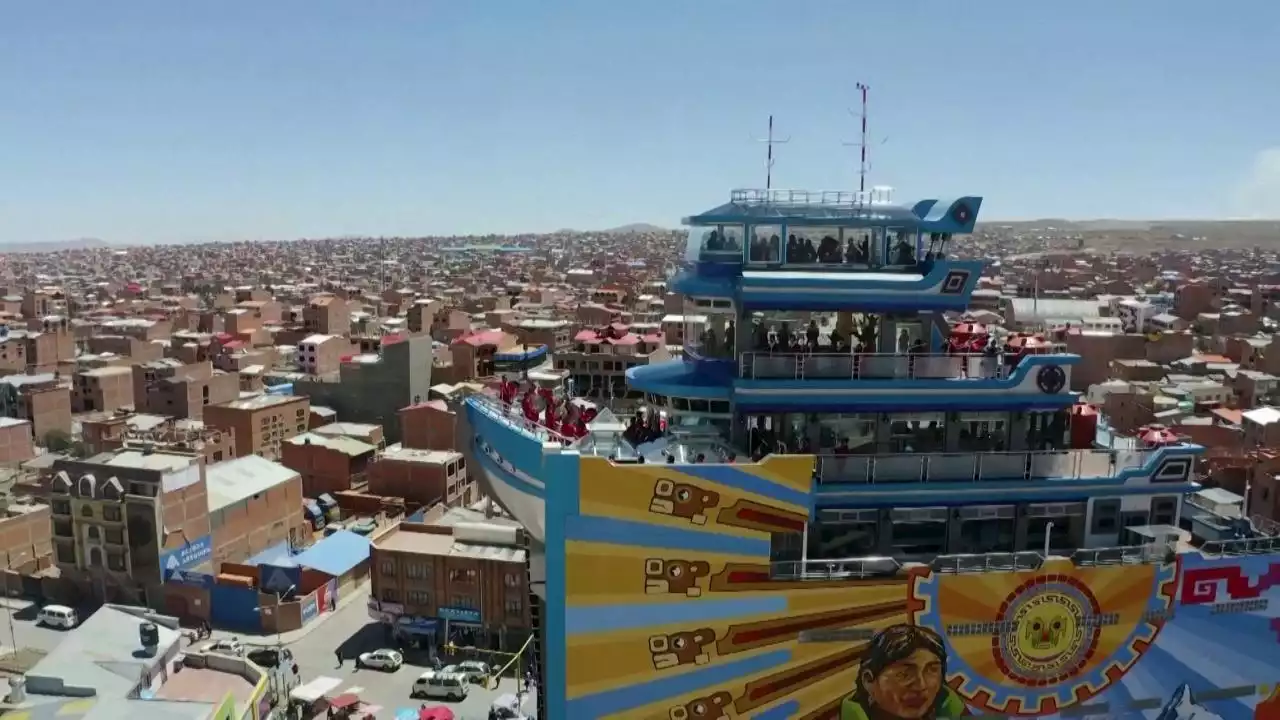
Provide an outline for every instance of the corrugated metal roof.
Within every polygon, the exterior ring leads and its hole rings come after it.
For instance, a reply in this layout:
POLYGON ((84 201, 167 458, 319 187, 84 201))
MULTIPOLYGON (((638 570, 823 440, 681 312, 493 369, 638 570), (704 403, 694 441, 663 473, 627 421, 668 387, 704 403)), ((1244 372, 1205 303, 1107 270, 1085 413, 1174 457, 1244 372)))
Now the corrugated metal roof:
POLYGON ((210 511, 216 511, 279 485, 298 475, 294 470, 256 455, 250 455, 209 466, 206 471, 206 480, 210 511))

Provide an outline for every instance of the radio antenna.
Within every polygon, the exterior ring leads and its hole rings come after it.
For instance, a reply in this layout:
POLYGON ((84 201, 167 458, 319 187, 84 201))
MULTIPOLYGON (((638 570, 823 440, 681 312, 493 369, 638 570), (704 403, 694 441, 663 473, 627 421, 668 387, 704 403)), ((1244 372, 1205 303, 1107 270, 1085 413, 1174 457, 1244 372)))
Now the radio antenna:
MULTIPOLYGON (((869 168, 868 121, 868 99, 869 85, 859 82, 856 87, 860 94, 860 111, 849 110, 850 114, 860 119, 860 140, 856 142, 844 142, 844 146, 851 146, 860 148, 859 180, 859 195, 864 197, 866 190, 866 179, 869 168)), ((878 144, 882 145, 888 140, 887 136, 878 144)))
POLYGON ((786 144, 791 140, 790 136, 784 139, 775 138, 774 133, 774 118, 771 114, 768 119, 768 133, 765 139, 753 138, 756 142, 764 143, 767 145, 766 166, 766 190, 771 190, 771 175, 774 164, 773 151, 774 145, 786 144))

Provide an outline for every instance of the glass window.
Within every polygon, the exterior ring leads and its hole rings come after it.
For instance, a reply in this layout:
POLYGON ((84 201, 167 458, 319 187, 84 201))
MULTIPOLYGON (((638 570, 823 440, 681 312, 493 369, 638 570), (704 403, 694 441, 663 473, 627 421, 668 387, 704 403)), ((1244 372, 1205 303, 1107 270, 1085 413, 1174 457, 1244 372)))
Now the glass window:
POLYGON ((846 415, 829 415, 819 416, 819 451, 825 454, 862 453, 874 452, 876 418, 875 414, 850 414, 846 415))
POLYGON ((1091 521, 1091 534, 1114 533, 1119 529, 1120 499, 1096 499, 1093 504, 1093 513, 1091 521))
POLYGON ((751 228, 752 241, 749 249, 748 260, 753 263, 776 263, 781 262, 782 230, 781 226, 771 225, 769 226, 756 226, 751 228))
POLYGON ((915 231, 903 228, 887 228, 885 234, 885 248, 884 265, 888 267, 914 267, 917 263, 917 235, 915 231))
POLYGON ((684 346, 688 351, 701 357, 728 359, 735 357, 736 326, 733 313, 715 310, 698 309, 694 301, 686 300, 685 307, 685 337, 684 346))
POLYGON ((842 256, 844 264, 856 266, 867 267, 871 265, 872 249, 874 239, 872 229, 868 228, 842 228, 841 233, 842 256))
POLYGON ((686 262, 708 262, 741 263, 743 254, 742 239, 742 226, 731 225, 712 227, 694 227, 689 230, 686 246, 686 262))
POLYGON ((787 226, 785 230, 784 255, 785 263, 789 265, 809 265, 818 264, 821 259, 831 259, 834 249, 838 248, 838 240, 834 237, 828 237, 838 233, 830 229, 811 227, 787 226))

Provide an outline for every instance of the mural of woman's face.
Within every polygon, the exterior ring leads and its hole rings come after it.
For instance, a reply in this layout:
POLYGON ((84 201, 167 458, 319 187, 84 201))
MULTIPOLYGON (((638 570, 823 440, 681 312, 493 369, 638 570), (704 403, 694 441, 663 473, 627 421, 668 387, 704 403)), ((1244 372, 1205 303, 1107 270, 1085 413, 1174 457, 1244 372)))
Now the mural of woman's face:
POLYGON ((888 666, 873 679, 868 671, 862 678, 872 704, 883 713, 906 720, 913 720, 929 716, 934 707, 942 685, 942 664, 939 658, 928 650, 918 649, 909 656, 888 666))

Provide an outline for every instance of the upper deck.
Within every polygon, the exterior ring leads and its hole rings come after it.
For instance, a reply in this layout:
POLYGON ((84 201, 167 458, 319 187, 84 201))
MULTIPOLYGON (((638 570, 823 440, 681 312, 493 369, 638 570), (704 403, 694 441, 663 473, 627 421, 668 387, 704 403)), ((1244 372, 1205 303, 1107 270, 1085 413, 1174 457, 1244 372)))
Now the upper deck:
POLYGON ((729 202, 702 213, 684 218, 684 223, 692 227, 686 249, 685 261, 695 264, 777 266, 821 265, 828 268, 909 270, 945 255, 945 243, 952 235, 972 232, 982 200, 976 196, 947 201, 928 198, 908 206, 893 204, 885 187, 869 192, 785 190, 733 190, 729 202))

